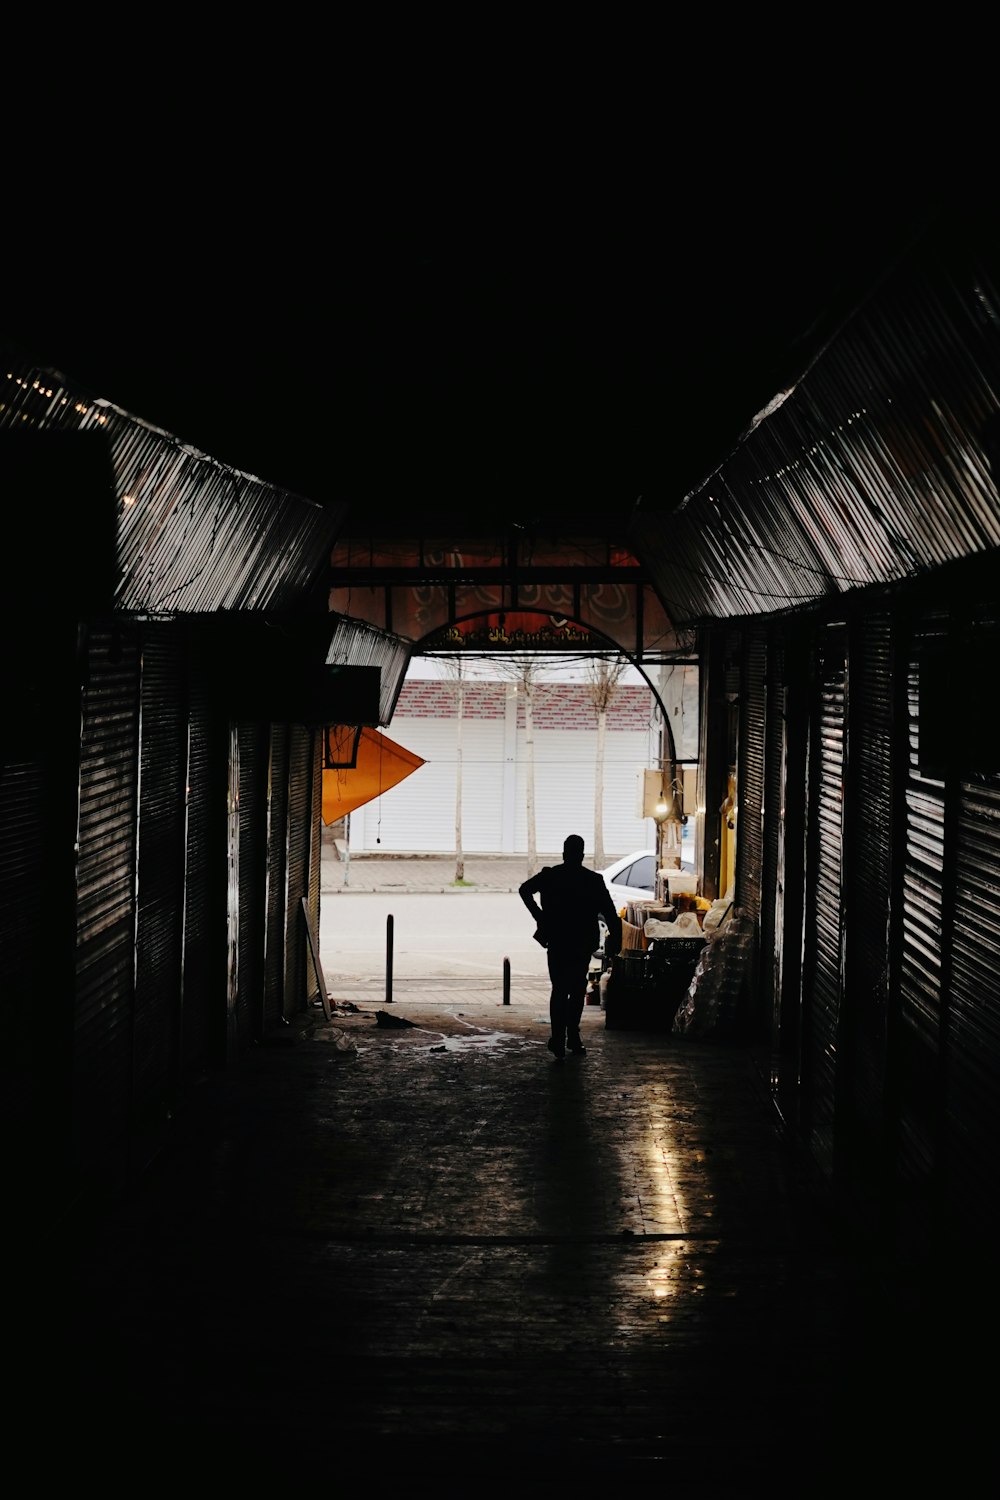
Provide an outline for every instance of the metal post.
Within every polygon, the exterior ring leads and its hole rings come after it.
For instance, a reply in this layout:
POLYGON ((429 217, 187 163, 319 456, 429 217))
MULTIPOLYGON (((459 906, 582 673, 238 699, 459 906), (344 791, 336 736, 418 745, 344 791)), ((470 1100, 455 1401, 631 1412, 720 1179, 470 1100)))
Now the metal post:
POLYGON ((385 999, 387 1003, 392 1003, 392 979, 393 957, 393 934, 394 918, 390 913, 387 917, 386 950, 386 974, 385 999))
POLYGON ((503 961, 503 1005, 510 1005, 511 973, 510 960, 506 956, 503 961))

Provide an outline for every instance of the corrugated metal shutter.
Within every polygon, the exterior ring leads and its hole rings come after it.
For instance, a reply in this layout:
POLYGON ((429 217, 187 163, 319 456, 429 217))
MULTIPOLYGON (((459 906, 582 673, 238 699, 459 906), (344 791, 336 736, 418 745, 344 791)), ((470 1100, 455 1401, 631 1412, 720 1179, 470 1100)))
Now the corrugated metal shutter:
POLYGON ((77 1166, 83 1178, 105 1178, 107 1186, 119 1186, 128 1180, 128 1154, 131 1128, 139 718, 139 643, 136 628, 125 625, 92 631, 88 642, 82 716, 73 1118, 77 1166))
POLYGON ((761 824, 761 886, 758 995, 760 1009, 756 1021, 756 1029, 766 1036, 775 1025, 774 1004, 776 995, 778 894, 779 886, 779 854, 782 831, 782 791, 784 756, 784 640, 779 628, 768 636, 764 698, 764 773, 761 824))
MULTIPOLYGON (((455 795, 457 755, 457 720, 453 718, 413 718, 400 721, 397 739, 426 763, 394 787, 358 810, 363 820, 364 849, 451 853, 455 847, 455 795)), ((462 753, 462 840, 464 851, 495 850, 501 848, 504 726, 502 720, 463 720, 462 753)))
POLYGON ((265 983, 263 1009, 263 1022, 265 1031, 281 1021, 284 1011, 285 957, 288 842, 289 772, 289 730, 287 725, 271 725, 267 825, 267 873, 265 953, 265 983))
MULTIPOLYGON (((776 770, 778 801, 773 805, 779 822, 775 869, 773 974, 774 994, 771 1077, 774 1098, 781 1114, 800 1129, 803 1025, 802 958, 806 890, 804 837, 808 794, 807 761, 809 711, 807 693, 813 649, 811 627, 807 630, 801 621, 790 623, 782 633, 780 649, 784 687, 781 694, 780 763, 776 770)), ((775 724, 769 736, 770 745, 780 738, 775 724)), ((768 765, 769 797, 772 767, 768 765)))
MULTIPOLYGON (((43 898, 46 852, 43 830, 46 825, 46 781, 40 761, 20 761, 5 750, 0 783, 0 941, 4 957, 5 1039, 3 1065, 6 1100, 13 1101, 25 1084, 24 1063, 33 1053, 32 1036, 37 1030, 37 987, 43 978, 39 959, 44 949, 44 934, 48 916, 43 898)), ((34 1065, 28 1074, 35 1079, 34 1065)))
MULTIPOLYGON (((594 838, 596 730, 537 730, 534 735, 536 847, 539 853, 560 856, 566 834, 579 833, 590 852, 594 838)), ((659 752, 646 732, 619 731, 614 737, 613 750, 605 759, 603 836, 606 856, 609 861, 638 849, 656 849, 656 823, 637 815, 638 771, 659 765, 659 752)), ((518 737, 518 756, 515 786, 515 846, 518 853, 527 850, 527 753, 522 730, 518 737)))
POLYGON ((189 717, 187 787, 187 849, 185 889, 183 1002, 181 1042, 181 1064, 183 1079, 193 1082, 226 1062, 226 980, 227 774, 228 720, 219 705, 215 676, 194 636, 189 651, 189 717))
MULTIPOLYGON (((302 837, 308 840, 308 857, 306 898, 314 933, 319 941, 320 911, 323 859, 322 820, 323 792, 323 735, 320 729, 307 736, 307 745, 303 747, 303 760, 306 772, 311 777, 309 806, 303 821, 302 837)), ((308 945, 304 943, 302 949, 304 980, 302 987, 291 997, 291 1003, 298 1008, 318 1001, 319 987, 308 945)))
POLYGON ((838 1060, 838 1037, 842 988, 842 863, 844 774, 845 770, 846 630, 840 623, 824 628, 818 641, 816 699, 810 730, 803 992, 803 1127, 810 1149, 822 1171, 832 1176, 834 1165, 835 1112, 838 1060))
MULTIPOLYGON (((465 851, 498 850, 502 849, 505 778, 510 774, 504 762, 504 720, 475 720, 465 719, 462 732, 462 844, 465 851)), ((442 809, 450 803, 450 815, 443 818, 441 837, 450 852, 455 848, 455 797, 457 754, 457 728, 454 720, 450 726, 451 747, 445 764, 436 763, 438 772, 444 770, 446 778, 436 795, 442 809)), ((421 779, 430 768, 425 765, 412 778, 415 793, 419 792, 421 779)))
MULTIPOLYGON (((504 721, 465 718, 462 729, 462 844, 465 851, 498 850, 502 848, 505 775, 504 748, 504 721)), ((447 806, 450 812, 443 816, 440 837, 445 848, 452 852, 455 847, 455 797, 458 742, 456 719, 443 725, 451 747, 433 762, 437 772, 445 772, 443 783, 435 788, 437 804, 443 809, 447 806)), ((430 767, 425 765, 411 778, 415 794, 421 790, 421 780, 430 767)))
POLYGON ((765 678, 767 639, 763 628, 748 630, 743 647, 737 773, 738 811, 737 834, 737 871, 735 904, 756 919, 760 910, 762 867, 762 819, 764 792, 764 727, 766 723, 765 678))
POLYGON ((716 787, 707 778, 706 789, 706 824, 708 841, 716 841, 719 854, 718 881, 721 894, 731 885, 735 893, 736 872, 734 840, 739 832, 729 833, 730 819, 721 812, 732 776, 738 804, 739 788, 736 778, 741 720, 740 707, 744 645, 743 635, 738 628, 724 630, 718 679, 710 687, 711 698, 716 699, 717 689, 721 688, 721 703, 710 706, 709 716, 715 726, 714 737, 725 744, 725 753, 716 769, 723 774, 716 787))
POLYGON ((893 752, 894 720, 892 619, 888 614, 868 614, 852 629, 850 647, 849 766, 848 826, 845 832, 845 1007, 841 1036, 842 1061, 839 1067, 838 1157, 844 1153, 837 1170, 844 1183, 850 1181, 856 1209, 873 1228, 880 1228, 886 1205, 887 1043, 889 992, 889 929, 893 819, 893 752))
POLYGON ((319 735, 300 725, 292 725, 290 731, 288 793, 288 835, 284 1015, 292 1014, 320 994, 311 962, 301 905, 302 898, 306 898, 316 933, 319 929, 319 854, 322 762, 319 735))
POLYGON ((135 1004, 133 1046, 134 1163, 137 1169, 158 1147, 158 1136, 178 1088, 182 953, 185 822, 186 720, 182 677, 183 639, 178 626, 146 622, 141 628, 141 707, 135 1004))
MULTIPOLYGON (((451 853, 455 846, 455 790, 457 755, 457 721, 453 718, 398 717, 392 735, 426 762, 418 771, 352 816, 352 848, 451 853)), ((524 852, 527 846, 525 734, 504 724, 504 720, 465 719, 462 742, 462 839, 464 853, 524 852)), ((594 834, 596 730, 536 730, 534 735, 535 755, 536 840, 538 849, 560 854, 566 832, 579 831, 590 849, 594 834)), ((658 763, 659 750, 651 731, 616 731, 608 736, 604 778, 604 842, 608 859, 655 845, 655 824, 636 815, 638 771, 658 763)))
MULTIPOLYGON (((534 729, 534 779, 535 845, 539 856, 561 856, 562 844, 568 833, 580 833, 588 847, 592 841, 594 794, 593 740, 590 735, 589 757, 577 739, 557 730, 534 729)), ((527 752, 520 736, 516 784, 515 840, 518 851, 528 848, 527 818, 527 752)))
POLYGON ((230 719, 227 738, 227 865, 226 929, 227 937, 226 962, 226 1014, 224 1066, 239 1054, 240 1033, 238 1021, 240 922, 240 854, 241 848, 240 825, 240 727, 230 719))
MULTIPOLYGON (((462 730, 462 843, 464 852, 501 848, 504 780, 504 720, 465 719, 462 730)), ((453 717, 436 722, 426 739, 427 751, 415 749, 428 762, 397 789, 408 793, 408 805, 413 808, 426 796, 426 808, 420 815, 421 836, 431 842, 413 846, 449 852, 455 851, 457 739, 457 720, 453 717)), ((415 748, 408 737, 407 746, 415 748)))
MULTIPOLYGON (((947 1172, 946 1220, 985 1231, 993 1222, 1000 1183, 1000 943, 1000 771, 991 755, 989 764, 969 767, 958 781, 955 827, 956 848, 945 1083, 944 1149, 947 1172)), ((962 630, 954 641, 956 653, 970 653, 969 660, 992 664, 1000 647, 1000 620, 994 606, 988 606, 972 628, 962 630)), ((970 704, 954 703, 954 732, 963 742, 963 723, 970 704)))
POLYGON ((927 643, 947 637, 947 617, 926 617, 916 628, 907 674, 908 763, 905 786, 905 849, 903 858, 899 1018, 893 1061, 897 1101, 897 1146, 898 1222, 902 1231, 922 1236, 927 1230, 927 1214, 936 1189, 934 1185, 939 1163, 943 952, 942 929, 946 847, 946 791, 944 778, 920 771, 920 653, 927 643))
POLYGON ((264 976, 267 798, 269 732, 265 724, 245 722, 238 726, 239 758, 239 870, 238 893, 237 979, 233 1017, 232 1040, 238 1054, 262 1035, 264 976))
MULTIPOLYGON (((10 671, 29 667, 23 653, 16 663, 4 663, 5 721, 0 728, 4 748, 0 760, 0 947, 3 953, 2 983, 4 1032, 0 1072, 5 1130, 14 1147, 8 1154, 6 1181, 14 1203, 37 1204, 38 1223, 61 1214, 65 1207, 65 1172, 69 1147, 68 1103, 70 1096, 73 1018, 70 1004, 50 1004, 50 997, 72 995, 74 970, 75 838, 78 808, 76 759, 79 729, 79 707, 71 720, 61 695, 57 713, 21 718, 32 709, 31 694, 18 693, 10 671), (29 742, 38 744, 37 758, 30 758, 29 742), (36 730, 48 743, 35 741, 36 730)), ((55 692, 52 676, 40 673, 41 661, 30 655, 36 690, 55 692)), ((38 639, 49 650, 55 649, 48 633, 38 639)))

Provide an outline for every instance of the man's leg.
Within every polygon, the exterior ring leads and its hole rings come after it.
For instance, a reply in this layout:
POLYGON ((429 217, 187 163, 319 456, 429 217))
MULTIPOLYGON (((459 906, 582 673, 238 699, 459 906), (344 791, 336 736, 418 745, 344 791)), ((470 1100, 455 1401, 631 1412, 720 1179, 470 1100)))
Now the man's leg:
POLYGON ((551 942, 547 953, 549 974, 551 983, 550 1000, 550 1027, 551 1033, 548 1048, 558 1060, 565 1056, 567 1032, 568 978, 565 955, 553 950, 551 942))
POLYGON ((580 1025, 585 1003, 587 978, 591 954, 588 949, 587 954, 575 956, 572 962, 567 967, 568 986, 566 1008, 566 1044, 570 1053, 583 1054, 586 1050, 581 1040, 580 1025))

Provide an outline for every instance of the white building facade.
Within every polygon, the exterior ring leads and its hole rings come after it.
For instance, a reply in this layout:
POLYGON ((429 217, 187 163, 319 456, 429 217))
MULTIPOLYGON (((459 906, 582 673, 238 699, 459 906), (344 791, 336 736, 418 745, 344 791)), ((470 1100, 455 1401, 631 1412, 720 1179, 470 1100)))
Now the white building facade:
MULTIPOLYGON (((463 709, 459 734, 458 684, 426 662, 404 681, 387 734, 426 762, 402 782, 355 811, 350 817, 349 848, 355 853, 450 853, 456 849, 457 784, 462 775, 461 837, 463 855, 526 854, 528 849, 527 795, 529 759, 524 701, 516 680, 466 677, 462 684, 463 709)), ((540 860, 559 856, 567 833, 580 833, 590 856, 594 849, 598 718, 587 681, 542 679, 533 685, 532 703, 535 847, 540 860)), ((656 825, 643 815, 639 790, 643 770, 660 766, 661 726, 656 697, 636 673, 636 680, 619 682, 607 712, 603 776, 603 844, 608 861, 637 849, 655 847, 656 825)))

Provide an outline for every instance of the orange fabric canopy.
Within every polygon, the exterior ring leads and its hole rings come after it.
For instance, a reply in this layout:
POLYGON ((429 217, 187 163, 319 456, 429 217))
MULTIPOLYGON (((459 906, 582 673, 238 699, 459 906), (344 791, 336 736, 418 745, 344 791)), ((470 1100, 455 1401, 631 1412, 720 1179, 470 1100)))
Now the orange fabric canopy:
POLYGON ((425 763, 424 759, 412 753, 375 728, 337 725, 326 728, 327 760, 335 762, 335 767, 323 769, 322 814, 324 824, 330 825, 396 785, 425 763))

